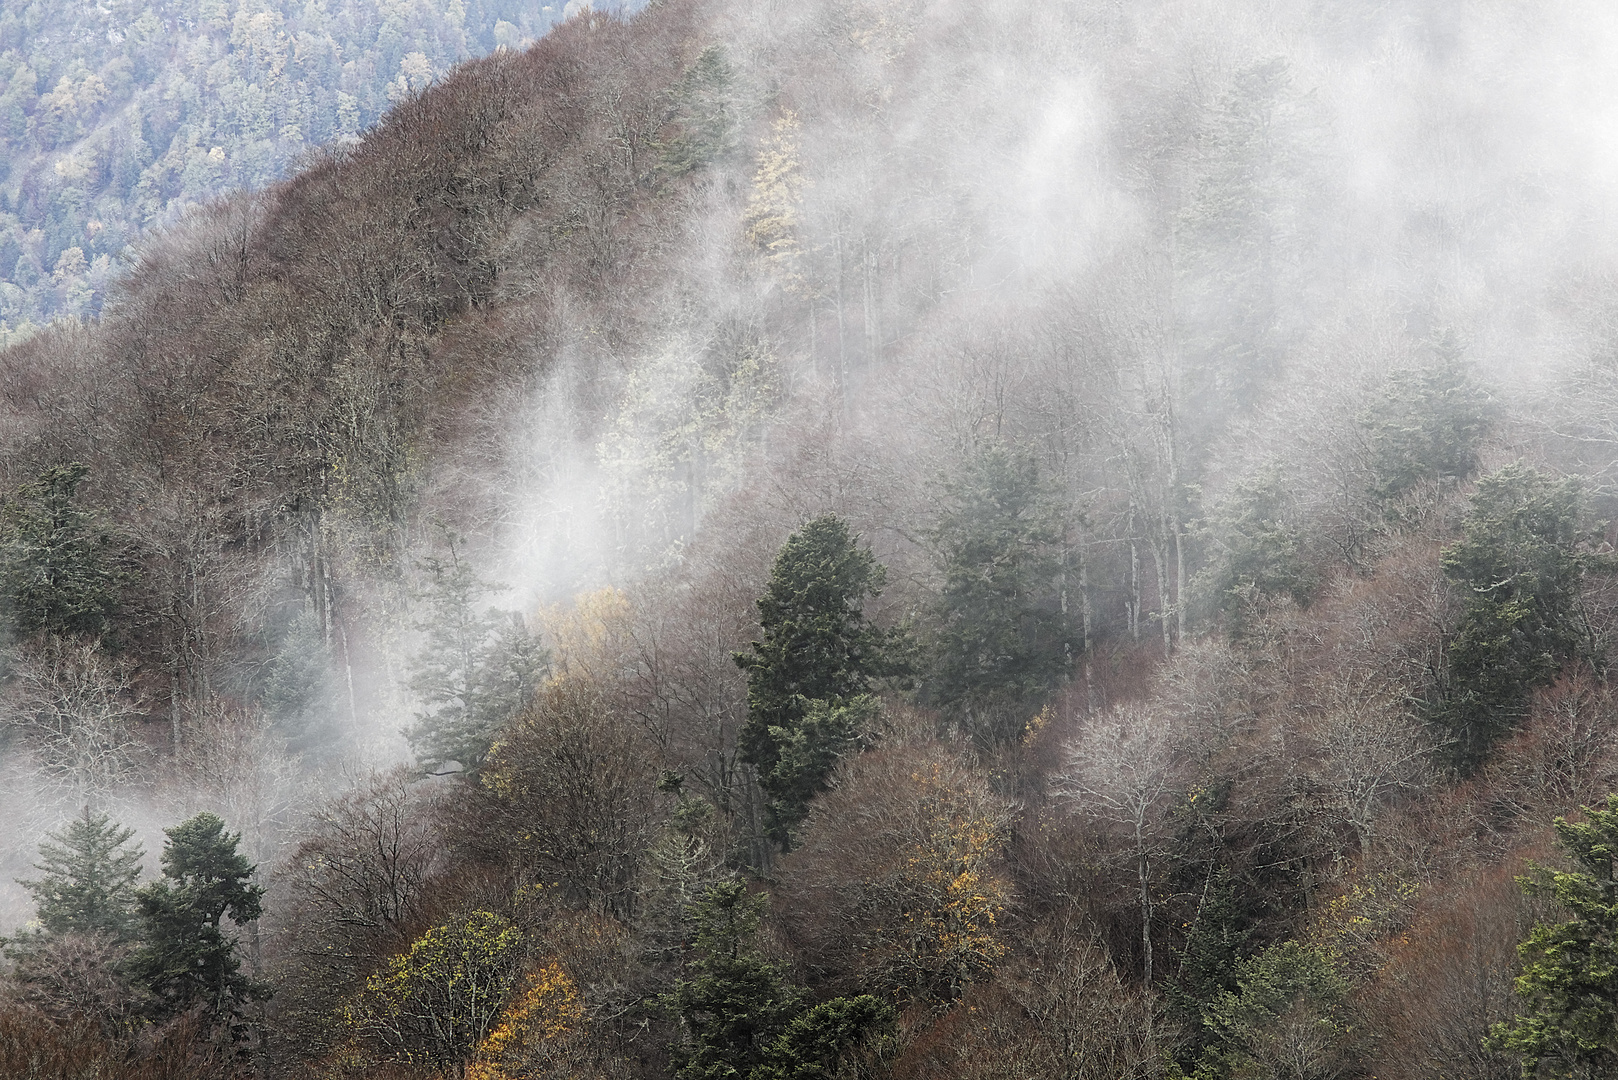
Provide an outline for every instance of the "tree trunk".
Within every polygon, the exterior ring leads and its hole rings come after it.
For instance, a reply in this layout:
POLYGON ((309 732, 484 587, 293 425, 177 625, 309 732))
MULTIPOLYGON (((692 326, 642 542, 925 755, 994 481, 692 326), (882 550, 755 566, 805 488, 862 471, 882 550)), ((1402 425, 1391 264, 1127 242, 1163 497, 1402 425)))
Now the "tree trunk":
POLYGON ((338 626, 345 670, 346 684, 352 730, 358 731, 357 703, 354 682, 353 668, 346 631, 346 626, 339 622, 338 626))
POLYGON ((171 751, 177 754, 181 744, 181 724, 179 679, 177 671, 171 669, 169 681, 171 700, 170 710, 171 716, 171 751))
POLYGON ((1145 985, 1150 989, 1153 979, 1153 950, 1151 936, 1152 907, 1150 892, 1148 859, 1142 833, 1142 824, 1138 816, 1135 823, 1135 835, 1137 847, 1137 861, 1142 919, 1143 968, 1145 985))
POLYGON ((848 376, 844 295, 844 258, 842 232, 840 225, 836 234, 836 263, 835 308, 838 342, 835 384, 839 407, 839 416, 846 419, 848 410, 847 380, 848 376))
POLYGON ((1172 632, 1169 609, 1167 569, 1166 564, 1167 555, 1165 538, 1158 536, 1154 538, 1152 549, 1155 573, 1158 591, 1158 617, 1163 643, 1165 659, 1172 657, 1172 632))
POLYGON ((1079 583, 1082 633, 1082 651, 1087 710, 1093 712, 1096 708, 1092 676, 1091 649, 1092 617, 1088 587, 1088 564, 1085 538, 1081 530, 1078 549, 1079 565, 1079 583))
POLYGON ((1128 602, 1128 629, 1132 641, 1139 642, 1139 617, 1141 606, 1140 562, 1137 538, 1135 534, 1136 508, 1132 497, 1127 522, 1127 528, 1130 557, 1129 578, 1130 598, 1128 602))

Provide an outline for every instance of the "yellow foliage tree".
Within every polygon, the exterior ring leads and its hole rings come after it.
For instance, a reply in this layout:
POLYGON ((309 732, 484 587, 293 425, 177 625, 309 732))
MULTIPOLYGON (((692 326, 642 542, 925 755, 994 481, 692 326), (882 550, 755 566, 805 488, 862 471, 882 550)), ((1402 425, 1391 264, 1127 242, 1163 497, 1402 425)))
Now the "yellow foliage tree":
POLYGON ((902 984, 942 983, 949 997, 957 995, 967 984, 989 973, 1006 952, 998 924, 1010 897, 1008 882, 995 872, 994 864, 1007 840, 1007 820, 993 807, 955 791, 953 771, 936 761, 911 777, 931 819, 929 834, 912 848, 900 884, 908 902, 903 921, 893 933, 892 968, 902 984))
POLYGON ((369 979, 360 997, 346 1009, 346 1024, 359 1041, 377 1046, 386 1059, 448 1070, 460 1067, 487 1041, 521 967, 523 949, 522 932, 505 917, 480 910, 460 920, 431 929, 369 979))
POLYGON ((514 994, 496 1024, 483 1041, 466 1074, 466 1080, 515 1080, 527 1073, 527 1066, 536 1059, 543 1059, 552 1046, 580 1030, 584 1013, 577 986, 558 962, 549 961, 529 971, 521 990, 514 994))
POLYGON ((627 593, 609 586, 601 589, 580 594, 569 604, 560 604, 542 609, 538 620, 553 647, 553 666, 559 677, 582 677, 607 686, 623 666, 632 641, 633 611, 627 593))

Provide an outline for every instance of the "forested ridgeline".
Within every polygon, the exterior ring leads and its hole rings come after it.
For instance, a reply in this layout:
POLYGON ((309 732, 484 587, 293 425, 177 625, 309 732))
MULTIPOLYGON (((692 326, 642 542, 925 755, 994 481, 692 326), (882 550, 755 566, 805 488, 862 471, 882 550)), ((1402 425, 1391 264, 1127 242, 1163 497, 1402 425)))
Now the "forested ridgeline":
POLYGON ((235 188, 259 188, 284 176, 315 148, 359 136, 392 106, 471 56, 525 45, 579 6, 487 2, 295 4, 276 1, 168 0, 90 5, 62 0, 31 0, 0 13, 0 344, 22 337, 49 320, 99 313, 109 283, 144 228, 170 224, 185 210, 235 188))
POLYGON ((20 838, 0 1027, 0 1072, 59 1077, 1270 1077, 1604 1075, 1618 1050, 1613 993, 1599 972, 1612 947, 1618 707, 1607 679, 1618 603, 1611 538, 1614 357, 1600 169, 1552 149, 1590 116, 1544 58, 1578 60, 1583 24, 1497 6, 1410 18, 1369 3, 1295 15, 1164 5, 663 2, 629 21, 583 11, 531 45, 464 62, 283 182, 205 205, 148 239, 95 322, 56 325, 0 353, 0 589, 4 637, 5 820, 20 838))

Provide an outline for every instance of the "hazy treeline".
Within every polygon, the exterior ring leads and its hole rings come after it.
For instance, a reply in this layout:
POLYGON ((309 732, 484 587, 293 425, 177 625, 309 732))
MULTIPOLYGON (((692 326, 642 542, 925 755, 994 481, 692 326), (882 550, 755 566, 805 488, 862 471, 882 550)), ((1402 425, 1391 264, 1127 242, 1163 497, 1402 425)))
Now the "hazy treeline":
POLYGON ((1597 877, 1604 818, 1550 827, 1618 786, 1613 724, 1612 369, 1607 159, 1597 141, 1613 20, 1595 9, 1347 4, 1289 14, 1235 4, 663 3, 630 21, 584 11, 531 46, 466 62, 282 183, 206 205, 152 238, 95 324, 54 327, 0 353, 0 573, 9 769, 51 830, 25 889, 38 923, 10 941, 5 1036, 61 1073, 110 1060, 133 1075, 855 1077, 1520 1075, 1523 1065, 1602 1067, 1511 1022, 1554 997, 1565 971, 1541 965, 1539 999, 1515 995, 1519 939, 1553 940, 1559 885, 1524 893, 1512 876, 1561 849, 1597 877), (69 904, 93 866, 124 883, 69 904), (163 875, 132 871, 142 837, 163 875))

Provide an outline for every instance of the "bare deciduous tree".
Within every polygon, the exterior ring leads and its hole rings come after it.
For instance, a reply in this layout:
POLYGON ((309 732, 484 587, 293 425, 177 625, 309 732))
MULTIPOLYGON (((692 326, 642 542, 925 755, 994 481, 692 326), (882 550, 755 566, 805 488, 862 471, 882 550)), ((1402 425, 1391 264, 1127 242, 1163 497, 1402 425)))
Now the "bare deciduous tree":
POLYGON ((1154 911, 1152 882, 1153 864, 1163 845, 1162 810, 1174 787, 1175 751, 1170 723, 1164 713, 1148 705, 1121 704, 1091 719, 1069 745, 1067 764, 1053 781, 1054 793, 1071 801, 1074 812, 1120 828, 1126 832, 1138 882, 1144 981, 1149 985, 1153 977, 1153 948, 1151 928, 1154 911))
POLYGON ((98 644, 49 636, 19 649, 15 655, 12 682, 0 704, 5 724, 17 731, 35 747, 44 774, 69 788, 79 802, 105 794, 146 756, 147 748, 138 738, 137 725, 141 717, 129 666, 105 653, 98 644))
POLYGON ((1391 799, 1418 796, 1431 782, 1430 745, 1417 720, 1389 688, 1340 685, 1329 686, 1324 712, 1310 728, 1318 751, 1310 770, 1320 790, 1325 793, 1333 812, 1354 831, 1363 858, 1369 855, 1375 838, 1377 821, 1391 799))
POLYGON ((325 802, 311 815, 311 835, 303 841, 293 859, 291 882, 294 902, 308 928, 345 937, 360 936, 374 939, 383 949, 402 946, 419 927, 419 908, 430 872, 442 854, 442 839, 433 815, 438 789, 413 780, 404 766, 365 775, 352 789, 325 802))
POLYGON ((1146 1080, 1163 1075, 1164 1049, 1154 1030, 1151 1000, 1143 990, 1126 986, 1103 949, 1080 928, 1060 917, 1033 927, 1022 948, 1004 964, 993 980, 973 988, 956 1008, 919 1034, 896 1063, 895 1074, 937 1080, 1146 1080))
POLYGON ((373 771, 359 777, 350 789, 315 806, 307 825, 308 833, 280 874, 273 878, 270 907, 276 927, 267 937, 268 953, 286 1004, 280 1007, 278 1023, 283 1033, 309 1050, 321 1049, 332 1036, 332 1012, 343 998, 356 992, 366 976, 388 956, 405 948, 432 920, 428 879, 444 857, 444 838, 437 815, 440 786, 414 779, 405 766, 386 771, 373 771))
POLYGON ((877 751, 845 759, 838 767, 832 790, 816 799, 797 851, 783 861, 778 896, 795 917, 783 930, 798 948, 813 977, 843 988, 881 986, 903 999, 952 1000, 992 971, 1007 949, 1002 916, 1012 897, 1012 883, 1003 873, 1002 858, 1012 819, 1012 806, 991 790, 985 778, 963 766, 949 747, 933 745, 877 751))
POLYGON ((560 880, 573 901, 623 916, 632 909, 639 864, 655 835, 657 769, 652 751, 638 727, 612 709, 598 686, 586 679, 568 676, 552 681, 503 733, 486 770, 485 785, 492 795, 484 828, 523 880, 560 880))

